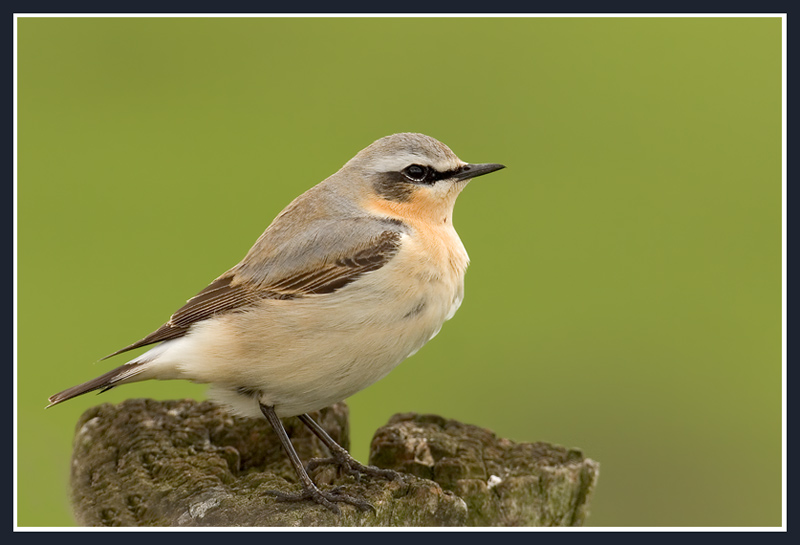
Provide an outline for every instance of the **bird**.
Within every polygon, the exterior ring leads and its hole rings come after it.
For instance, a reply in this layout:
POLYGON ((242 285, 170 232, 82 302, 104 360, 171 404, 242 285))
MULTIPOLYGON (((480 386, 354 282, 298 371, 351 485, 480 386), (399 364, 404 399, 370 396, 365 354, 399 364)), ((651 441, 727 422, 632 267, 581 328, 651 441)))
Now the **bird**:
POLYGON ((238 416, 268 419, 299 479, 300 493, 269 492, 280 501, 313 501, 337 513, 341 502, 369 510, 368 502, 337 490, 322 490, 312 481, 279 419, 296 415, 328 447, 332 460, 350 474, 402 479, 395 471, 360 464, 307 414, 339 402, 378 381, 433 338, 458 309, 464 297, 464 277, 470 259, 452 223, 455 200, 471 179, 506 168, 498 163, 465 163, 444 143, 424 134, 405 132, 382 137, 360 151, 339 170, 296 198, 277 215, 242 260, 201 290, 154 332, 102 359, 154 344, 149 350, 105 374, 49 397, 49 407, 86 393, 150 379, 169 380, 180 379, 209 384, 208 397, 238 416))

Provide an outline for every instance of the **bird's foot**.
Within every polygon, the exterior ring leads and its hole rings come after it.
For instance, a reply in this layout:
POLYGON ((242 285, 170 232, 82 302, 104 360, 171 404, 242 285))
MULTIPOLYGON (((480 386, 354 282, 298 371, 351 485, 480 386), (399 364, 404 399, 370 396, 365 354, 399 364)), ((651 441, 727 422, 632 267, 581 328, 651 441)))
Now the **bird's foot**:
POLYGON ((300 493, 294 494, 273 490, 266 491, 266 494, 276 497, 276 501, 287 502, 297 502, 307 500, 311 500, 327 508, 336 514, 340 514, 340 510, 337 503, 346 503, 354 506, 363 511, 371 510, 375 513, 375 509, 370 503, 351 495, 344 493, 341 487, 334 488, 329 491, 323 491, 314 485, 312 485, 303 489, 300 493))
POLYGON ((367 466, 359 462, 348 454, 346 450, 332 452, 332 456, 327 458, 314 458, 309 461, 306 467, 306 471, 310 472, 320 466, 330 464, 334 464, 340 467, 345 474, 354 476, 358 483, 362 475, 367 475, 371 477, 380 477, 388 480, 402 482, 403 478, 402 474, 393 470, 380 468, 373 466, 367 466))

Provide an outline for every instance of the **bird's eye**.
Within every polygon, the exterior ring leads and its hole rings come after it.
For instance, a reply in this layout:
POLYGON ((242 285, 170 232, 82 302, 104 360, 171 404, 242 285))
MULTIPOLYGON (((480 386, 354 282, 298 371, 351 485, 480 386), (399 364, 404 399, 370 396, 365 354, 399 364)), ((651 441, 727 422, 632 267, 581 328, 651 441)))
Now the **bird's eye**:
POLYGON ((428 173, 428 168, 424 166, 414 164, 409 166, 402 171, 403 175, 407 177, 411 181, 419 182, 423 181, 426 177, 428 173))

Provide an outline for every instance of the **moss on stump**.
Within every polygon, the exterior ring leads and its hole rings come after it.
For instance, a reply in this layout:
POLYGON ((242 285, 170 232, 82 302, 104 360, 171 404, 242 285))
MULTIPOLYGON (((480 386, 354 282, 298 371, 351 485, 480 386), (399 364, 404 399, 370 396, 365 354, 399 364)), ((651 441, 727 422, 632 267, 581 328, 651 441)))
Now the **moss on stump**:
MULTIPOLYGON (((265 491, 298 492, 295 472, 266 420, 233 417, 216 404, 186 400, 160 402, 148 399, 132 399, 116 405, 104 404, 87 410, 77 423, 72 460, 71 480, 73 508, 78 523, 85 526, 525 526, 581 525, 586 517, 590 496, 597 479, 599 465, 576 450, 540 443, 516 443, 495 436, 491 431, 433 415, 400 414, 374 434, 369 463, 407 473, 403 483, 365 477, 359 482, 327 464, 316 468, 310 475, 320 487, 341 486, 345 492, 367 499, 376 510, 365 512, 341 503, 339 516, 312 502, 287 503, 277 501, 265 491)), ((302 461, 329 455, 323 445, 297 418, 288 418, 283 422, 302 461)), ((347 405, 340 403, 311 415, 343 447, 349 447, 347 405)))

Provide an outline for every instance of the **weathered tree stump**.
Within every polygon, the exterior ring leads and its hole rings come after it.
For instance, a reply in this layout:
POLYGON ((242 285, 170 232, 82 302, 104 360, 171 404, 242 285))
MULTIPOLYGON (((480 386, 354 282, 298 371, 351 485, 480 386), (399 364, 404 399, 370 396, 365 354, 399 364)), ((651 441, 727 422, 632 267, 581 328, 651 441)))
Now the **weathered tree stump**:
MULTIPOLYGON (((309 501, 290 503, 276 501, 266 490, 299 491, 295 473, 266 420, 234 417, 210 402, 133 399, 117 405, 105 404, 87 410, 78 421, 74 443, 71 477, 73 509, 79 525, 92 526, 542 526, 583 524, 598 473, 598 464, 575 450, 542 443, 517 443, 497 437, 488 430, 431 415, 401 414, 377 431, 371 445, 370 464, 407 473, 402 482, 365 478, 358 482, 329 465, 318 466, 310 475, 320 487, 341 486, 345 492, 367 499, 376 510, 366 512, 342 503, 339 515, 309 501)), ((303 462, 328 455, 324 446, 298 419, 283 420, 289 435, 303 462)), ((345 448, 349 447, 347 405, 341 403, 311 415, 345 448)))

